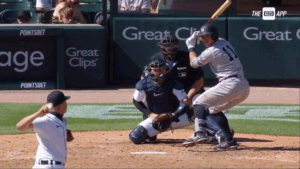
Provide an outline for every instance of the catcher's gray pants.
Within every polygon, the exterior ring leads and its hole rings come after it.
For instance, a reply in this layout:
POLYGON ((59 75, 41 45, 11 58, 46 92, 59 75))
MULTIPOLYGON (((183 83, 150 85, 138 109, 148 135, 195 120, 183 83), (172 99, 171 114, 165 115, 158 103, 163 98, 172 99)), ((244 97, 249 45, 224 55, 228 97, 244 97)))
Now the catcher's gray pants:
POLYGON ((243 101, 248 97, 250 91, 250 87, 247 80, 243 77, 233 77, 224 80, 220 82, 215 86, 211 88, 210 88, 200 95, 200 94, 197 95, 193 97, 193 105, 200 105, 207 109, 209 109, 209 112, 212 114, 229 109, 237 105, 243 101))
MULTIPOLYGON (((193 125, 194 124, 193 122, 191 123, 189 122, 187 114, 186 113, 182 115, 179 118, 180 121, 178 123, 174 122, 171 125, 170 129, 167 130, 174 129, 178 129, 193 125)), ((146 128, 147 131, 149 136, 152 137, 158 135, 160 132, 156 130, 152 127, 152 124, 153 120, 149 118, 146 119, 137 125, 140 125, 146 128)))

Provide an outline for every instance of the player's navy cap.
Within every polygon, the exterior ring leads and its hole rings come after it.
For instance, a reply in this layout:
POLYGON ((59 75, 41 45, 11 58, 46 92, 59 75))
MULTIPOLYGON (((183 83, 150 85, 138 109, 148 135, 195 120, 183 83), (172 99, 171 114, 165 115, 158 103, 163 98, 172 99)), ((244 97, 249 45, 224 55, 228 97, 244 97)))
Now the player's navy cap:
POLYGON ((61 91, 57 90, 56 90, 52 92, 47 96, 47 103, 52 103, 54 107, 62 103, 66 100, 70 99, 70 96, 65 96, 61 91))
POLYGON ((30 11, 19 11, 18 13, 18 17, 16 18, 20 19, 25 18, 30 19, 31 18, 31 14, 30 11))

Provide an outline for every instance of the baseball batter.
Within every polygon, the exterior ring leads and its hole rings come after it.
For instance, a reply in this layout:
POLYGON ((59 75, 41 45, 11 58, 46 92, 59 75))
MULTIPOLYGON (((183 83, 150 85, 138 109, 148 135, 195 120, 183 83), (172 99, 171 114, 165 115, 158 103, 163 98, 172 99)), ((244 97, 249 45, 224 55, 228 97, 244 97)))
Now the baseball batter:
POLYGON ((61 91, 53 91, 48 95, 47 100, 47 104, 43 105, 40 110, 24 118, 18 122, 16 126, 19 130, 24 131, 30 130, 35 132, 39 144, 36 155, 35 163, 33 168, 46 168, 50 169, 63 168, 66 162, 67 156, 67 141, 71 141, 74 139, 72 135, 70 130, 67 130, 67 124, 66 120, 63 116, 67 109, 67 105, 66 100, 70 98, 69 96, 65 96, 61 91))
MULTIPOLYGON (((212 71, 219 80, 219 83, 215 86, 207 90, 201 95, 193 98, 193 106, 196 118, 195 121, 195 131, 205 132, 205 128, 204 130, 205 109, 209 109, 213 119, 217 122, 225 135, 225 141, 214 147, 215 150, 223 149, 237 148, 238 146, 230 131, 227 118, 222 112, 223 111, 231 108, 245 100, 249 96, 250 88, 248 82, 244 77, 243 67, 235 51, 230 43, 224 39, 220 38, 216 27, 210 24, 201 27, 200 32, 196 32, 189 38, 185 41, 190 52, 190 65, 195 68, 205 66, 203 65, 209 64, 212 71), (197 57, 197 55, 194 51, 196 41, 200 36, 203 43, 207 48, 197 57)), ((185 144, 191 143, 191 140, 187 140, 185 144)), ((201 137, 205 137, 204 133, 201 137)))
POLYGON ((140 11, 144 13, 149 13, 150 11, 151 6, 150 4, 150 0, 122 0, 121 3, 120 11, 140 11))

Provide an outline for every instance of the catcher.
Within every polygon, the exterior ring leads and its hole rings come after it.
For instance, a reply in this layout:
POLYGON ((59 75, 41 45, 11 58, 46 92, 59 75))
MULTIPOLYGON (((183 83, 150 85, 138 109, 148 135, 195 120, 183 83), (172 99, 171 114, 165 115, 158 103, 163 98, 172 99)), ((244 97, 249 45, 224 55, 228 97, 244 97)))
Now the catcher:
POLYGON ((149 75, 142 80, 137 83, 135 92, 133 96, 133 103, 147 118, 139 124, 137 126, 129 135, 130 140, 134 143, 137 144, 144 142, 146 138, 153 137, 162 132, 172 129, 172 130, 189 126, 193 124, 193 111, 190 111, 188 98, 186 93, 182 84, 176 80, 166 75, 170 70, 170 68, 163 59, 159 58, 151 61, 148 66, 149 75), (142 101, 146 97, 148 109, 142 101))

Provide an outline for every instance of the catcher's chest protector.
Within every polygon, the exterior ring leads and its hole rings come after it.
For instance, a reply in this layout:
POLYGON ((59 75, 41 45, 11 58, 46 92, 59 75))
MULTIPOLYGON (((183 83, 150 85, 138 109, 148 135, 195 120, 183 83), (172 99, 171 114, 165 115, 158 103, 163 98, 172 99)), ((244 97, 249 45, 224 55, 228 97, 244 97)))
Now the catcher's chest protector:
POLYGON ((152 78, 147 78, 146 83, 143 83, 144 91, 146 94, 146 99, 148 106, 149 110, 158 114, 164 113, 167 112, 174 112, 178 108, 179 104, 177 97, 173 94, 173 90, 174 84, 172 81, 167 78, 166 79, 165 83, 161 85, 154 85, 151 79, 152 78))

